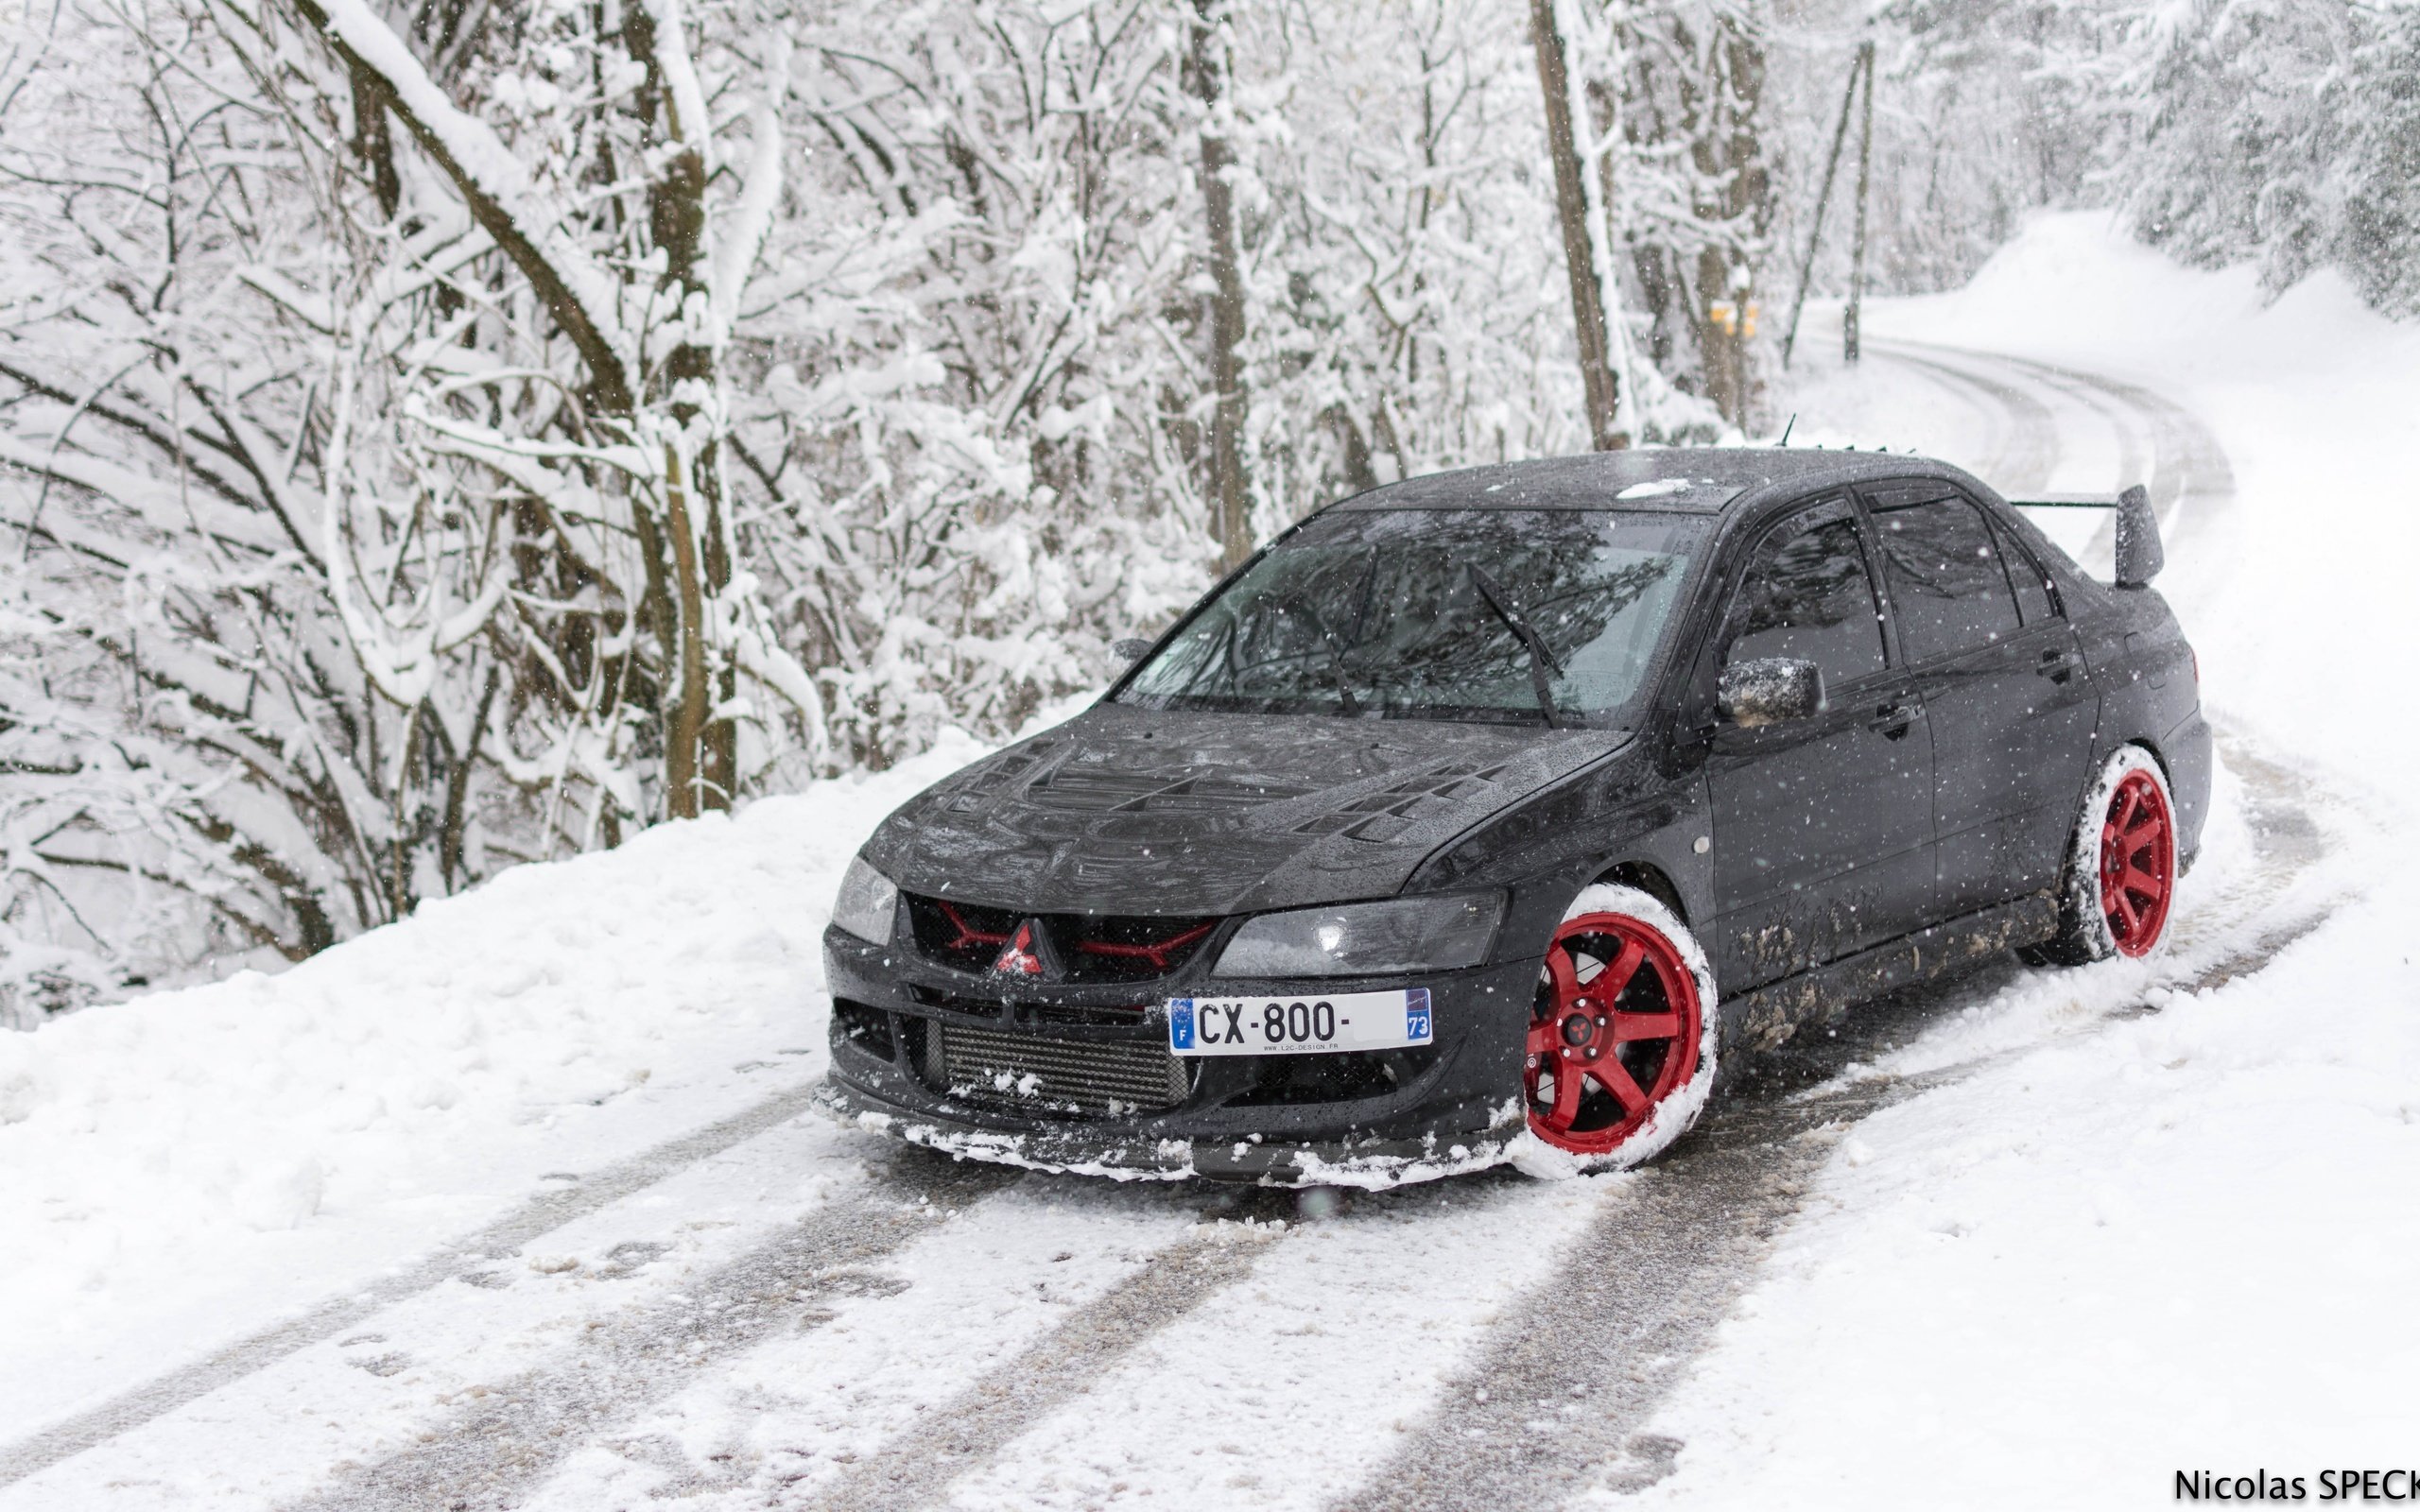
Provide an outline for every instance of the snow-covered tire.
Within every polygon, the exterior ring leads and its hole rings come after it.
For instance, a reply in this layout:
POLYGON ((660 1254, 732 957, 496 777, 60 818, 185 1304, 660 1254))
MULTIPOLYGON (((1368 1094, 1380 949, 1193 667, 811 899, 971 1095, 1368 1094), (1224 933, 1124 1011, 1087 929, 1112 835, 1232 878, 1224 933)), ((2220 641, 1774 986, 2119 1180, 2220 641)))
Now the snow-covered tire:
POLYGON ((2130 744, 2112 754, 2084 799, 2073 834, 2061 884, 2059 934, 2052 940, 2021 953, 2035 964, 2078 965, 2121 955, 2139 958, 2158 953, 2168 942, 2179 873, 2173 798, 2162 768, 2147 749, 2130 744))
POLYGON ((1710 962, 1685 924, 1651 894, 1628 886, 1598 883, 1581 890, 1556 930, 1543 961, 1525 1057, 1522 1091, 1530 1126, 1515 1141, 1512 1163, 1530 1175, 1549 1178, 1636 1165, 1657 1155, 1690 1127, 1707 1101, 1717 1074, 1717 995, 1710 962), (1610 995, 1603 985, 1616 971, 1610 995))

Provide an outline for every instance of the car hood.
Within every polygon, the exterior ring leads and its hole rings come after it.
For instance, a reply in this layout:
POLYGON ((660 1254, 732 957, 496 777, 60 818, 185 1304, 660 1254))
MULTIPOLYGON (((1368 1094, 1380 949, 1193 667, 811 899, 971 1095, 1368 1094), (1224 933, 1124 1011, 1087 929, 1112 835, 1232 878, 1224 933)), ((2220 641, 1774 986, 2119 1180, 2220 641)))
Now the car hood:
POLYGON ((867 860, 908 890, 1028 912, 1207 916, 1394 895, 1429 853, 1489 816, 1613 752, 1630 740, 1625 731, 1224 713, 1180 713, 1105 704, 973 765, 914 798, 885 821, 866 849, 867 860))

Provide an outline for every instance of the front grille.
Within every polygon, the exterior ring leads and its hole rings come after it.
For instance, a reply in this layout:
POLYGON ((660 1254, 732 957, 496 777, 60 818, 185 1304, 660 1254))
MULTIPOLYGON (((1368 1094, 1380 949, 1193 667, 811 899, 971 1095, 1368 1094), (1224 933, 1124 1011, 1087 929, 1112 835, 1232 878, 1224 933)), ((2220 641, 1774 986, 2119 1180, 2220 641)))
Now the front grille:
POLYGON ((927 1053, 950 1091, 974 1100, 1101 1113, 1158 1110, 1181 1102, 1190 1088, 1185 1063, 1152 1042, 1078 1042, 1028 1034, 970 1028, 935 1022, 926 1028, 935 1050, 927 1053))
POLYGON ((909 895, 908 902, 911 925, 918 948, 926 955, 964 971, 982 971, 992 967, 1016 928, 1019 917, 1010 912, 972 904, 909 895))
POLYGON ((1147 1005, 1091 1005, 1046 1003, 1024 1003, 1011 1005, 1019 1020, 1032 1023, 1086 1026, 1133 1026, 1146 1022, 1153 1009, 1147 1005))
MULTIPOLYGON (((1211 936, 1217 919, 1049 915, 1038 917, 1061 980, 1075 984, 1146 981, 1164 977, 1184 965, 1211 936)), ((931 959, 969 972, 989 972, 1027 917, 1003 909, 910 894, 908 900, 912 930, 919 951, 931 959)))
POLYGON ((1153 1009, 1151 1005, 1088 1005, 971 997, 944 992, 918 984, 909 984, 908 994, 917 1004, 968 1016, 1022 1023, 1096 1026, 1134 1026, 1146 1022, 1153 1009))

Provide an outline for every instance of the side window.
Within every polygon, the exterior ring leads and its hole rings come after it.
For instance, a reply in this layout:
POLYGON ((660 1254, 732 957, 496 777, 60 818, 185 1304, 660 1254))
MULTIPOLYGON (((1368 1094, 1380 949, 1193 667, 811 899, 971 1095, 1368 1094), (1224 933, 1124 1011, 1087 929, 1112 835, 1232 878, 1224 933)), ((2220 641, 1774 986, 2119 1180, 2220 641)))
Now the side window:
POLYGON ((2030 627, 2055 617, 2047 574, 2033 558, 2031 552, 1996 521, 1994 529, 2021 612, 2023 624, 2030 627))
POLYGON ((1995 535, 1978 508, 1963 498, 1954 496, 1876 508, 1875 517, 1882 546, 1887 588, 1898 618, 1902 644, 1911 663, 1979 647, 2014 633, 2020 624, 2018 610, 1995 535))
POLYGON ((1825 506, 1782 525, 1759 544, 1750 560, 1731 622, 1736 627, 1725 660, 1787 657, 1811 661, 1821 668, 1827 685, 1836 686, 1883 670, 1885 660, 1872 581, 1856 525, 1843 507, 1825 506))

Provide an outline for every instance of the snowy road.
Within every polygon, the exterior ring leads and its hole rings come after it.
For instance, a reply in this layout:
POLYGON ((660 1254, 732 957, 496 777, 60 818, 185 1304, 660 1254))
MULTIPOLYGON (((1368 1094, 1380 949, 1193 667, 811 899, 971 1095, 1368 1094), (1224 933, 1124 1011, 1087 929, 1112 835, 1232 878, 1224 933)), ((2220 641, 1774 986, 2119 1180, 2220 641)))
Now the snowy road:
MULTIPOLYGON (((1691 1137, 1647 1172, 1548 1185, 1501 1174, 1350 1197, 1107 1183, 949 1163, 801 1118, 809 1057, 763 1070, 781 1084, 719 1122, 599 1170, 558 1174, 522 1206, 457 1243, 340 1297, 304 1299, 274 1325, 0 1448, 0 1507, 121 1506, 596 1508, 669 1498, 696 1507, 1075 1507, 1150 1499, 1151 1506, 1544 1507, 1650 1486, 1668 1471, 1681 1444, 1644 1431, 1853 1127, 1879 1108, 1927 1093, 2046 1037, 2086 1035, 2185 991, 2252 974, 2335 902, 2309 875, 2349 820, 2243 731, 2225 732, 2223 754, 2239 785, 2238 856, 2187 891, 2175 948, 2155 972, 2078 977, 2074 1011, 1981 1057, 1886 1075, 1874 1063, 1948 1021, 1983 1013, 2040 977, 2010 964, 1872 1005, 1755 1063, 1691 1137)), ((1938 392, 1956 435, 1940 446, 2012 494, 2148 479, 2181 558, 2225 532, 2235 489, 2224 452, 2187 410, 2138 385, 2036 362, 1877 340, 1875 363, 1938 392)))

